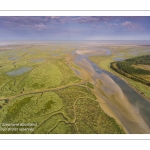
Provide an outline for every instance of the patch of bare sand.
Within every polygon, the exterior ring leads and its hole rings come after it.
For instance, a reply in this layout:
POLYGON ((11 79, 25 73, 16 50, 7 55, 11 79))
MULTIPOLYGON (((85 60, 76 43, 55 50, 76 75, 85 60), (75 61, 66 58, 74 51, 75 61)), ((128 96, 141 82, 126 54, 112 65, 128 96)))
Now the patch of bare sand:
POLYGON ((80 62, 77 62, 79 66, 82 66, 82 70, 77 70, 80 71, 80 77, 84 80, 91 82, 93 84, 95 88, 92 90, 91 90, 96 97, 97 100, 96 100, 99 104, 105 113, 106 113, 111 117, 115 119, 120 126, 122 126, 125 132, 128 133, 128 132, 125 127, 124 127, 122 123, 113 111, 112 108, 111 110, 107 102, 106 101, 106 97, 104 93, 104 95, 99 92, 99 89, 100 85, 99 80, 96 80, 91 77, 96 74, 94 69, 92 67, 90 63, 84 59, 80 62))
POLYGON ((78 66, 83 66, 79 68, 81 68, 81 70, 77 70, 80 72, 80 77, 85 81, 91 81, 92 80, 91 77, 92 76, 96 73, 95 72, 93 68, 89 62, 87 61, 85 60, 87 59, 82 59, 82 61, 78 62, 77 61, 78 66))
POLYGON ((99 91, 103 92, 103 95, 107 98, 104 100, 106 101, 110 108, 115 114, 114 118, 120 123, 121 123, 124 128, 129 133, 150 133, 150 130, 148 126, 144 121, 140 115, 130 103, 120 88, 108 75, 104 74, 100 74, 99 76, 100 82, 99 91))
POLYGON ((76 52, 79 54, 90 55, 91 54, 95 54, 100 55, 105 54, 105 50, 77 50, 76 52))
POLYGON ((106 113, 111 117, 112 117, 117 121, 119 125, 121 125, 126 133, 150 133, 150 130, 146 123, 143 120, 138 112, 133 107, 128 101, 128 100, 120 88, 108 75, 104 74, 97 74, 92 67, 89 62, 84 59, 81 61, 76 64, 82 68, 82 70, 77 70, 80 71, 81 78, 85 80, 83 81, 89 81, 93 84, 95 88, 92 91, 95 95, 97 98, 97 100, 101 107, 104 111, 106 113))
POLYGON ((100 93, 98 89, 99 87, 98 86, 100 85, 96 84, 95 85, 96 88, 93 90, 92 91, 94 95, 95 95, 97 100, 96 100, 99 104, 104 112, 110 116, 110 117, 114 118, 119 125, 124 129, 125 133, 129 133, 127 129, 126 131, 126 129, 123 125, 122 123, 116 115, 112 110, 112 108, 111 110, 107 102, 106 103, 106 99, 104 95, 100 93))

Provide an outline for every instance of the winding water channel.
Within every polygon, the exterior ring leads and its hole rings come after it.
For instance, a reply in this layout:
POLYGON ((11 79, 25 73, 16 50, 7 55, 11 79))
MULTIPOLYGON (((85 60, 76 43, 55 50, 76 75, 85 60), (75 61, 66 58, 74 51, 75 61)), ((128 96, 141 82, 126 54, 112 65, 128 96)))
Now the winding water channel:
MULTIPOLYGON (((109 80, 105 81, 103 81, 106 79, 104 77, 102 80, 101 75, 109 77, 110 80, 110 81, 113 80, 113 82, 108 83, 109 87, 108 85, 104 90, 104 88, 100 88, 102 89, 105 96, 103 97, 105 101, 108 106, 113 112, 117 117, 123 126, 127 133, 150 133, 150 102, 149 102, 138 93, 124 81, 118 77, 109 72, 106 71, 97 66, 96 64, 89 60, 88 55, 78 54, 77 54, 75 50, 72 54, 72 55, 76 55, 75 60, 74 58, 74 63, 80 67, 88 71, 87 68, 89 66, 85 67, 85 63, 83 66, 83 60, 87 62, 87 65, 88 63, 93 70, 94 68, 95 73, 96 74, 92 75, 93 80, 96 81, 96 79, 102 82, 110 82, 109 81, 109 80), (113 101, 113 100, 110 99, 112 98, 106 95, 109 95, 109 90, 113 91, 115 87, 113 84, 119 86, 119 87, 125 98, 126 99, 118 97, 118 99, 113 101), (122 102, 126 101, 128 102, 124 103, 122 102), (126 103, 129 103, 129 104, 126 105, 126 103), (118 107, 121 106, 121 108, 118 107)), ((107 51, 106 55, 110 55, 111 53, 111 51, 107 49, 107 51)), ((98 85, 101 86, 103 85, 98 85)))

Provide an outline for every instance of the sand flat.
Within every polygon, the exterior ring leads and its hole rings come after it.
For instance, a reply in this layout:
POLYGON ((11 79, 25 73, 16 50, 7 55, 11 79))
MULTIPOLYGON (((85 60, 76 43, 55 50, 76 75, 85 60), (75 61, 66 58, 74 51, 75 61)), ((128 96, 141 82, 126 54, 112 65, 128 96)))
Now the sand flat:
POLYGON ((82 77, 88 79, 93 84, 95 88, 91 91, 96 95, 97 99, 97 100, 102 108, 108 115, 112 117, 123 127, 127 134, 128 133, 150 133, 150 130, 148 126, 144 121, 138 112, 129 102, 127 98, 124 94, 121 89, 109 76, 104 73, 100 74, 96 73, 94 69, 91 69, 91 67, 93 66, 89 65, 89 62, 83 58, 83 59, 75 63, 79 66, 84 70, 84 74, 82 74, 82 77), (84 76, 85 74, 85 77, 83 77, 84 76))
POLYGON ((88 55, 93 54, 102 55, 103 54, 104 55, 106 51, 104 50, 76 50, 76 53, 79 54, 88 55))

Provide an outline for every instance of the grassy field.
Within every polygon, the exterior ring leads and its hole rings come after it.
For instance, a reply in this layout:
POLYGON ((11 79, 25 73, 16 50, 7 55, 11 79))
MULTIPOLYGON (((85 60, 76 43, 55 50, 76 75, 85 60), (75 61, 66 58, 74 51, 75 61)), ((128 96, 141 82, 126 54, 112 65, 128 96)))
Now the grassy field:
POLYGON ((150 63, 150 55, 146 55, 144 56, 136 57, 131 59, 127 59, 123 61, 115 62, 111 63, 110 67, 117 72, 135 81, 139 82, 148 86, 150 86, 150 69, 149 71, 150 63))
MULTIPOLYGON (((1 133, 45 133, 43 134, 52 133, 63 133, 67 134, 68 133, 72 134, 79 133, 94 133, 92 134, 101 133, 124 133, 123 129, 118 125, 115 120, 107 115, 101 108, 96 100, 95 96, 94 96, 87 86, 73 86, 71 87, 60 90, 57 90, 53 92, 47 92, 36 94, 30 94, 13 99, 7 103, 3 100, 2 109, 1 107, 0 112, 1 123, 5 123, 9 124, 12 123, 16 124, 23 123, 25 124, 32 123, 36 124, 36 126, 21 126, 17 127, 18 131, 1 131, 1 133), (22 131, 23 127, 28 129, 30 131, 22 131)), ((13 127, 11 125, 8 129, 13 127)))
POLYGON ((110 64, 113 62, 118 62, 114 59, 117 58, 122 58, 122 60, 131 59, 140 56, 149 55, 150 53, 150 49, 149 47, 139 46, 108 46, 110 47, 105 47, 111 50, 111 55, 103 56, 94 56, 90 57, 91 60, 97 64, 103 69, 108 71, 114 74, 115 74, 121 78, 126 81, 141 94, 145 97, 150 100, 150 87, 139 82, 137 82, 120 74, 116 72, 112 69, 110 68, 110 64))
POLYGON ((74 64, 71 60, 68 59, 70 54, 76 48, 72 45, 60 44, 52 44, 46 45, 28 45, 10 46, 10 50, 1 50, 0 53, 0 133, 10 133, 15 134, 19 133, 30 134, 32 133, 37 134, 47 134, 51 133, 58 134, 64 134, 71 133, 69 134, 82 133, 125 133, 115 120, 107 115, 101 108, 94 95, 91 91, 94 89, 94 85, 89 82, 82 81, 79 76, 75 74, 74 69, 78 70, 80 73, 80 68, 74 64))

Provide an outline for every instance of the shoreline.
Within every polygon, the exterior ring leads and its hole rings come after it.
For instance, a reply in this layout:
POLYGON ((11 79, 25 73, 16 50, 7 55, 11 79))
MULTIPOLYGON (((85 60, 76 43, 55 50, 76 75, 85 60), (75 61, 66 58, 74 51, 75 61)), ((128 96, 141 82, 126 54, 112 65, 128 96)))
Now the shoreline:
MULTIPOLYGON (((121 128, 124 130, 125 134, 129 134, 129 133, 126 128, 121 122, 117 116, 113 111, 107 104, 105 100, 98 94, 98 87, 97 89, 96 85, 94 85, 94 89, 91 89, 92 93, 96 96, 96 100, 100 106, 102 110, 103 111, 109 116, 113 118, 117 123, 120 127, 121 128)), ((80 70, 80 76, 84 81, 88 81, 92 83, 93 84, 96 82, 92 79, 91 75, 92 77, 92 74, 90 74, 84 69, 79 66, 77 67, 79 67, 83 70, 80 70)), ((76 56, 73 56, 73 62, 74 64, 74 60, 76 56)), ((97 82, 96 83, 97 85, 97 82)))
POLYGON ((98 94, 99 92, 98 93, 98 89, 96 86, 93 91, 92 89, 93 94, 96 96, 97 100, 96 100, 99 104, 101 108, 106 114, 114 119, 120 127, 121 128, 124 130, 125 134, 129 134, 129 133, 125 126, 124 127, 124 123, 123 125, 120 120, 110 107, 109 107, 104 99, 98 94))
MULTIPOLYGON (((118 94, 116 89, 115 93, 117 94, 115 98, 111 97, 108 92, 110 91, 107 91, 106 90, 105 96, 102 94, 98 94, 98 88, 94 88, 94 91, 92 90, 95 96, 97 95, 97 100, 100 106, 105 113, 111 117, 115 119, 115 120, 123 129, 125 133, 140 133, 138 134, 148 133, 150 132, 148 126, 139 114, 136 113, 133 106, 129 103, 125 95, 123 93, 123 98, 121 103, 119 100, 119 98, 122 94, 121 90, 118 94), (126 109, 129 108, 130 108, 130 110, 126 109), (115 105, 117 104, 117 108, 115 105), (133 126, 135 126, 135 130, 134 128, 133 126), (115 106, 117 109, 116 111, 115 106), (123 100, 124 98, 125 100, 125 101, 123 100), (134 131, 131 130, 134 129, 134 131), (107 93, 108 95, 106 95, 107 93)), ((101 92, 105 91, 104 89, 109 85, 108 83, 107 85, 107 80, 104 81, 104 86, 98 85, 98 81, 96 84, 95 79, 92 79, 92 75, 87 71, 91 82, 94 83, 94 87, 96 87, 95 83, 96 85, 97 83, 97 87, 101 86, 100 89, 101 92)), ((83 65, 82 62, 78 62, 79 64, 83 65)), ((114 86, 116 86, 117 83, 114 82, 114 86)), ((72 57, 74 58, 73 61, 74 61, 76 57, 74 56, 72 57)), ((109 80, 108 81, 108 82, 112 83, 109 80)), ((86 70, 86 68, 83 69, 86 70)), ((114 88, 110 89, 113 90, 113 89, 114 88)), ((75 62, 74 63, 77 65, 75 62)), ((78 66, 81 68, 79 65, 78 66)), ((88 67, 90 67, 89 65, 88 67)), ((102 79, 101 81, 103 81, 102 79)), ((113 92, 112 90, 111 92, 113 92)))
MULTIPOLYGON (((119 78, 125 82, 127 83, 125 84, 127 84, 133 89, 140 95, 149 102, 150 102, 150 98, 147 97, 143 94, 141 94, 141 91, 137 89, 126 80, 126 78, 132 81, 133 81, 133 80, 126 77, 116 72, 109 67, 111 70, 112 71, 107 70, 103 67, 99 66, 100 65, 94 62, 90 59, 93 63, 97 64, 100 68, 113 74, 114 75, 115 75, 119 78)), ((136 82, 135 80, 134 82, 136 82)), ((138 81, 137 83, 139 83, 138 81)), ((142 84, 141 82, 140 84, 142 84)), ((144 86, 145 86, 145 85, 144 84, 144 86)))

